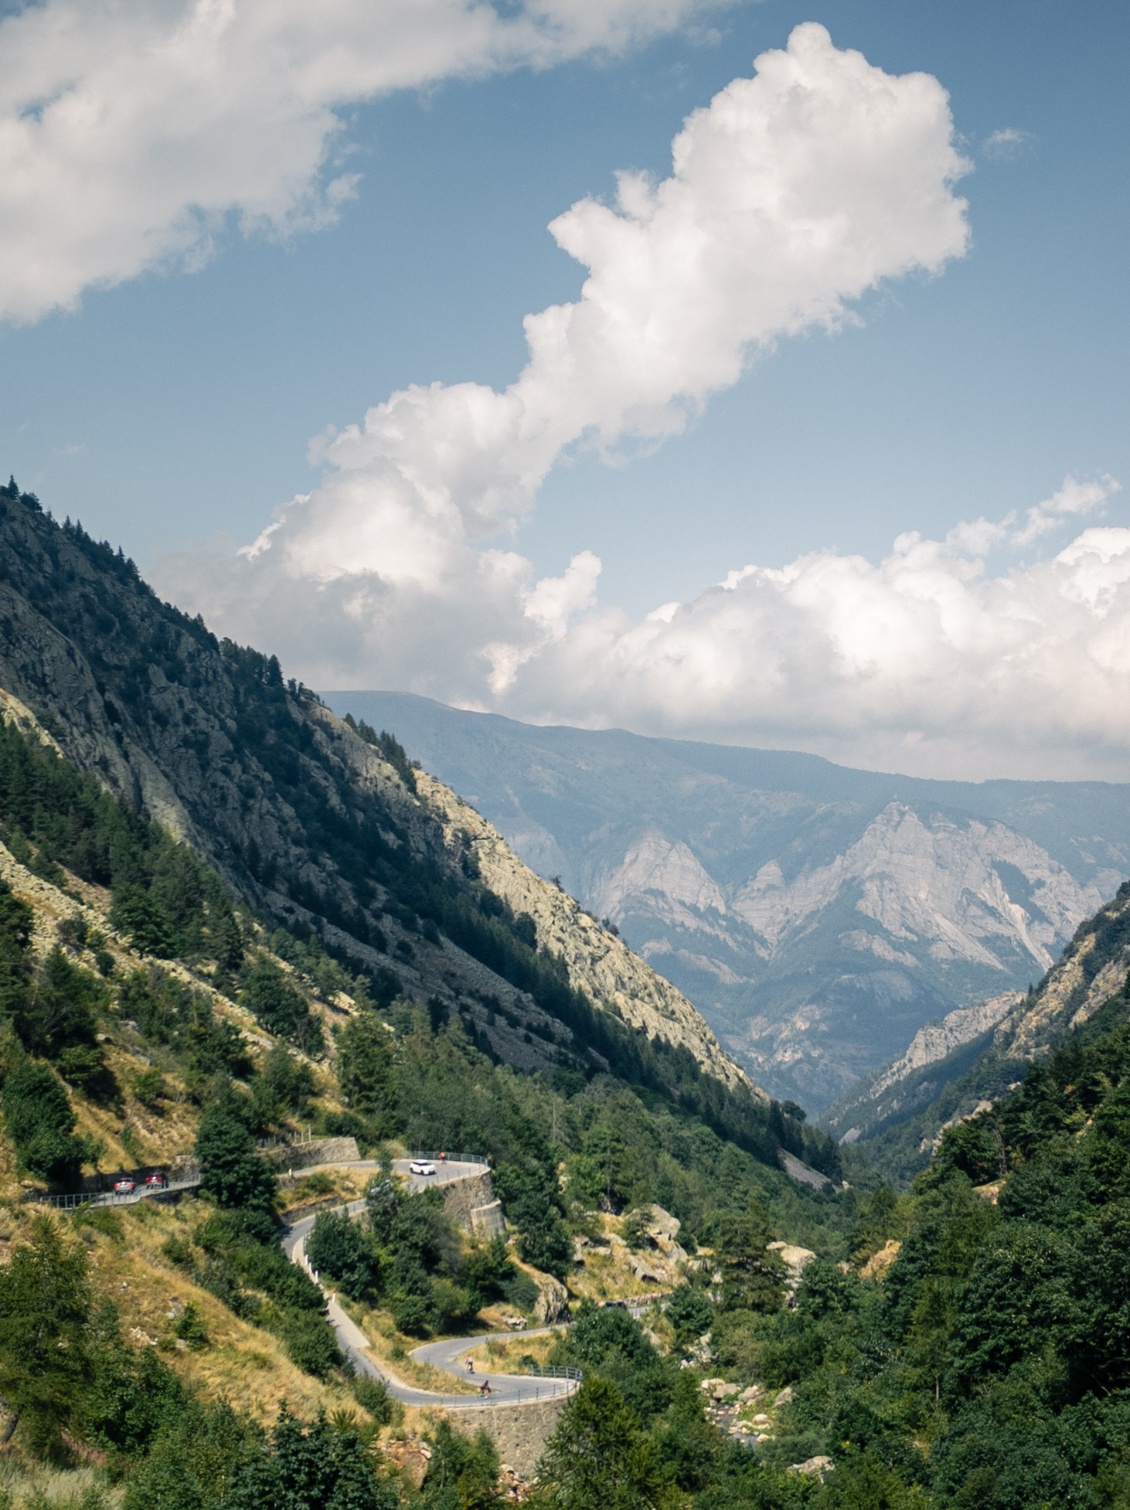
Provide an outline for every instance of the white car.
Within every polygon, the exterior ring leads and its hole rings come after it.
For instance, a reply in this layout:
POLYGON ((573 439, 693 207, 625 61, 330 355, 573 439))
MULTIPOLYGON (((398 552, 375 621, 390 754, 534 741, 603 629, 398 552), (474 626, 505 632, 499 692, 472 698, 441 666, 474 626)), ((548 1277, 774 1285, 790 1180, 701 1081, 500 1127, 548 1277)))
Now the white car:
POLYGON ((426 1160, 412 1160, 410 1163, 410 1174, 420 1176, 432 1176, 436 1175, 436 1167, 434 1163, 426 1160))

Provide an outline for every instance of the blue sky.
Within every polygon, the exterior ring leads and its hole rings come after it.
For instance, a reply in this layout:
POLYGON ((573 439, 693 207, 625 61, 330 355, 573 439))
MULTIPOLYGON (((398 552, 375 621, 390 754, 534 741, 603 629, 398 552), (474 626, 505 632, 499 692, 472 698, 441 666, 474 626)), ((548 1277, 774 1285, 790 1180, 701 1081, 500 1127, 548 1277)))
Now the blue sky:
MULTIPOLYGON (((81 245, 57 280, 63 311, 39 285, 0 334, 0 461, 51 508, 124 545, 169 593, 231 632, 280 651, 287 666, 317 685, 396 686, 520 715, 816 749, 844 760, 958 774, 1130 775, 1130 730, 1109 709, 1125 690, 1130 639, 1122 630, 1123 480, 1130 479, 1127 362, 1127 10, 1116 3, 764 3, 714 8, 693 5, 610 57, 600 45, 529 46, 536 68, 483 56, 468 79, 460 47, 395 79, 341 87, 327 177, 360 175, 332 223, 281 237, 216 221, 202 267, 156 266, 115 246, 107 263, 81 245), (578 552, 600 557, 600 576, 546 591, 567 600, 535 645, 450 594, 423 614, 435 637, 394 608, 380 558, 366 561, 366 601, 259 567, 294 527, 294 510, 247 583, 231 559, 295 495, 317 492, 328 466, 307 460, 310 437, 350 425, 409 383, 511 385, 526 362, 523 316, 579 297, 586 270, 555 243, 546 225, 587 195, 613 202, 617 169, 665 178, 681 123, 808 20, 891 77, 923 70, 949 92, 955 147, 973 166, 952 191, 968 201, 969 248, 942 254, 936 270, 878 271, 868 291, 844 299, 861 323, 765 339, 739 382, 708 382, 683 433, 628 444, 634 458, 610 464, 577 440, 564 442, 528 500, 476 533, 474 548, 520 556, 518 614, 539 581, 563 579, 578 552), (877 636, 921 635, 922 677, 845 642, 842 622, 813 624, 809 601, 861 572, 842 564, 858 554, 878 576, 902 532, 941 542, 962 521, 1008 519, 1020 522, 945 548, 947 583, 981 582, 956 629, 931 586, 941 625, 906 627, 873 592, 859 608, 877 636), (774 571, 816 553, 832 564, 801 601, 767 578, 744 578, 737 592, 761 593, 734 657, 721 652, 713 585, 745 566, 774 571), (677 602, 688 633, 676 646, 639 646, 633 636, 652 609, 677 602), (1026 527, 1029 509, 1061 493, 1066 478, 1082 489, 1026 527), (1018 617, 1040 628, 1022 647, 1011 632, 1018 617), (846 663, 822 679, 822 647, 846 663), (1077 538, 1085 543, 1064 566, 1057 556, 1077 538)), ((64 69, 37 90, 49 99, 140 43, 91 0, 64 69)), ((11 255, 0 254, 0 288, 68 229, 64 190, 48 208, 22 200, 7 208, 11 255)), ((93 205, 112 224, 145 197, 148 171, 171 183, 184 166, 158 139, 155 168, 115 161, 113 141, 87 171, 115 185, 93 205)), ((0 40, 15 77, 41 40, 11 6, 0 40)), ((941 568, 916 557, 914 601, 941 568)), ((205 148, 253 129, 234 116, 205 148)), ((230 202, 254 202, 253 163, 230 202)), ((461 7, 436 3, 437 35, 461 7)), ((0 110, 28 109, 15 84, 0 110)), ((188 179, 187 204, 208 175, 188 179)))

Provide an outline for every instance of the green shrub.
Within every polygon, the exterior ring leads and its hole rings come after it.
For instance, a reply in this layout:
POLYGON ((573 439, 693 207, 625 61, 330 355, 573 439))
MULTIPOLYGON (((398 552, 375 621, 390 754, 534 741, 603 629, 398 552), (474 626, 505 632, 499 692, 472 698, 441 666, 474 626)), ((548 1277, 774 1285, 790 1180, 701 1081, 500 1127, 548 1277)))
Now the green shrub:
POLYGON ((695 1340, 709 1330, 713 1319, 714 1309, 709 1299, 701 1289, 683 1284, 675 1290, 668 1303, 666 1311, 667 1317, 674 1329, 677 1343, 684 1346, 695 1340))
POLYGON ((276 1044, 269 1051, 264 1061, 261 1073, 263 1082, 272 1093, 283 1110, 296 1116, 301 1116, 305 1113, 308 1102, 315 1092, 314 1078, 309 1066, 296 1058, 281 1044, 276 1044))
POLYGON ((116 1242, 124 1241, 124 1229, 120 1212, 106 1206, 86 1204, 78 1207, 74 1214, 73 1224, 76 1229, 91 1229, 116 1242))
POLYGON ((301 1184, 302 1195, 324 1196, 332 1194, 336 1188, 332 1176, 325 1171, 319 1171, 302 1179, 301 1184))
POLYGON ((649 1207, 636 1207, 631 1210, 624 1219, 621 1235, 630 1249, 637 1250, 647 1245, 649 1241, 649 1230, 651 1219, 651 1212, 649 1207))
POLYGON ((319 1054, 325 1050, 321 1023, 311 1012, 308 1002, 278 965, 261 956, 244 973, 240 1001, 270 1033, 293 1043, 308 1053, 319 1054))
POLYGON ((423 1336, 427 1334, 431 1317, 431 1309, 426 1299, 419 1294, 407 1294, 395 1298, 390 1307, 392 1318, 398 1330, 410 1336, 423 1336))
POLYGON ((321 1315, 309 1310, 286 1310, 274 1324, 273 1329, 282 1341, 288 1356, 295 1365, 316 1378, 323 1379, 344 1362, 331 1327, 321 1315))
POLYGON ((204 1350, 209 1344, 209 1337, 203 1320, 194 1304, 189 1302, 176 1322, 175 1334, 178 1339, 186 1342, 193 1351, 204 1350))
POLYGON ((194 1258, 192 1246, 186 1238, 176 1234, 171 1234, 163 1243, 160 1250, 164 1258, 176 1267, 189 1272, 194 1264, 194 1258))
POLYGON ((135 1076, 132 1083, 133 1092, 137 1100, 150 1112, 159 1112, 161 1102, 167 1099, 170 1093, 168 1084, 158 1068, 150 1067, 135 1076))
POLYGON ((366 1411, 378 1426, 394 1425, 403 1414, 401 1406, 390 1393, 384 1381, 364 1373, 358 1373, 353 1376, 351 1387, 354 1397, 359 1405, 366 1411))
POLYGON ((7 1127, 21 1162, 29 1172, 54 1184, 77 1187, 84 1149, 81 1140, 74 1135, 75 1116, 65 1089, 48 1066, 28 1059, 8 1077, 1 1099, 7 1127))
POLYGON ((258 1156, 254 1138, 237 1114, 237 1102, 231 1096, 208 1106, 200 1121, 196 1142, 196 1152, 201 1168, 201 1191, 222 1207, 267 1211, 273 1207, 277 1191, 277 1183, 273 1174, 258 1156))
POLYGON ((358 1224, 352 1223, 346 1213, 322 1212, 317 1217, 306 1244, 307 1258, 315 1270, 327 1277, 352 1299, 358 1299, 378 1287, 380 1279, 380 1263, 371 1236, 358 1224))

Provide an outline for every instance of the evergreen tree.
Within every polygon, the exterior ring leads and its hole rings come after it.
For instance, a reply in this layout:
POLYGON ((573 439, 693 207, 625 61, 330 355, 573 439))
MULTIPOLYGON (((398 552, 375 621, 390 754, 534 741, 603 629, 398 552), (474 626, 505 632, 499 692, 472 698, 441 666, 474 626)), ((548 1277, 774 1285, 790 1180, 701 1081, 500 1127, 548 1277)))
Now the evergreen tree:
POLYGON ((569 1399, 538 1467, 538 1488, 533 1502, 538 1510, 648 1510, 659 1503, 660 1489, 651 1446, 615 1385, 599 1376, 587 1377, 577 1392, 569 1399))
POLYGON ((273 1208, 277 1190, 276 1178, 258 1156, 254 1138, 240 1117, 233 1092, 215 1099, 206 1108, 200 1122, 196 1142, 196 1152, 201 1168, 201 1190, 222 1207, 267 1211, 273 1208))
POLYGON ((0 1268, 0 1397, 14 1416, 33 1454, 56 1457, 62 1453, 62 1433, 80 1408, 89 1368, 86 1328, 92 1310, 85 1251, 80 1244, 65 1244, 55 1223, 44 1215, 34 1221, 30 1243, 17 1245, 8 1263, 0 1268))
POLYGON ((322 1416, 306 1428, 283 1407, 264 1454, 258 1454, 246 1464, 224 1505, 229 1510, 337 1510, 395 1510, 397 1496, 392 1486, 378 1477, 374 1462, 354 1430, 337 1431, 322 1416))
POLYGON ((391 1100, 390 1083, 392 1068, 391 1035, 381 1020, 373 1012, 360 1012, 349 1020, 337 1035, 337 1072, 344 1102, 352 1110, 379 1119, 387 1114, 391 1100))

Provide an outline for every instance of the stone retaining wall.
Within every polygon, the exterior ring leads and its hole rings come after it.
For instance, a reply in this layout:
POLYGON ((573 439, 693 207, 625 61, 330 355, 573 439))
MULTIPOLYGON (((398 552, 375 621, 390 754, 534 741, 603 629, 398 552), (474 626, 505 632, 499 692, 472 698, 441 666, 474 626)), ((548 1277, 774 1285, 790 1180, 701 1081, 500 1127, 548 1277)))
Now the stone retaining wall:
MULTIPOLYGON (((497 1204, 489 1171, 484 1169, 481 1174, 467 1176, 441 1186, 445 1209, 454 1222, 466 1232, 476 1232, 480 1230, 476 1225, 474 1213, 497 1204)), ((504 1230, 504 1221, 501 1227, 495 1227, 494 1223, 501 1220, 501 1206, 499 1205, 497 1218, 488 1215, 481 1219, 489 1230, 487 1235, 493 1235, 494 1230, 504 1230)))
POLYGON ((532 1478, 546 1443, 556 1427, 560 1412, 569 1396, 558 1396, 539 1402, 520 1405, 499 1405, 452 1410, 446 1415, 452 1426, 471 1439, 480 1429, 485 1430, 496 1445, 500 1460, 525 1478, 532 1478))
POLYGON ((356 1139, 351 1137, 334 1137, 314 1140, 300 1144, 283 1144, 263 1151, 263 1157, 274 1168, 279 1170, 302 1169, 322 1164, 335 1164, 359 1162, 360 1154, 356 1139))
POLYGON ((487 1240, 506 1233, 506 1223, 500 1200, 496 1199, 486 1205, 473 1208, 470 1213, 471 1228, 475 1235, 487 1240))

